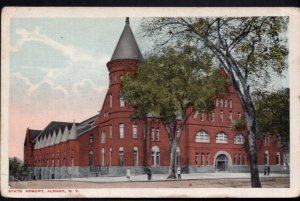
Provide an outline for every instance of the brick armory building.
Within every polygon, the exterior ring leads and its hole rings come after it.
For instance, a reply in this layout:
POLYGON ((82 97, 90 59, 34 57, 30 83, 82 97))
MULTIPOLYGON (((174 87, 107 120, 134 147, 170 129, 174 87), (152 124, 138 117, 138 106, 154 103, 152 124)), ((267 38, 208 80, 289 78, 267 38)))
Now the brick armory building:
MULTIPOLYGON (((150 117, 146 120, 133 122, 131 118, 134 110, 126 104, 120 95, 121 87, 120 79, 124 73, 136 73, 138 64, 143 58, 129 24, 129 20, 127 17, 125 26, 111 59, 107 64, 109 75, 109 87, 100 113, 80 123, 72 122, 50 122, 43 131, 27 129, 24 147, 24 161, 30 170, 30 179, 46 179, 108 175, 124 175, 129 167, 133 174, 143 174, 146 167, 151 167, 154 173, 167 173, 170 156, 170 144, 165 129, 159 119, 150 117)), ((189 117, 181 139, 178 145, 176 157, 176 164, 182 168, 185 173, 196 172, 214 172, 218 171, 241 172, 249 171, 249 159, 246 148, 247 144, 247 130, 235 131, 231 128, 232 123, 243 117, 243 109, 239 98, 232 85, 228 85, 228 92, 221 98, 215 99, 215 110, 211 113, 197 113, 189 117)), ((273 135, 258 140, 258 163, 261 171, 265 164, 271 165, 272 171, 281 171, 284 167, 283 147, 281 139, 273 135)), ((227 76, 225 71, 221 69, 221 76, 227 76)))

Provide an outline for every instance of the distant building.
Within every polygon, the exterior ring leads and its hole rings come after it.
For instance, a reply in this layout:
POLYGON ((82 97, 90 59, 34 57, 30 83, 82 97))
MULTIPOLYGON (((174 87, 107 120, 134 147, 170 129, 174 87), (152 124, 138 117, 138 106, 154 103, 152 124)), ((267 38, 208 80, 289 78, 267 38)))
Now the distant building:
MULTIPOLYGON (((27 129, 24 147, 24 161, 30 170, 30 179, 52 179, 74 177, 82 177, 108 175, 126 175, 126 169, 130 167, 132 174, 144 174, 146 167, 151 167, 153 173, 167 173, 170 156, 170 144, 165 129, 159 119, 150 117, 145 121, 131 122, 131 116, 134 111, 124 101, 120 94, 120 79, 125 72, 135 73, 139 62, 143 59, 127 18, 125 26, 111 59, 107 64, 109 72, 109 87, 101 111, 96 115, 80 123, 70 122, 51 122, 42 131, 27 129)), ((224 97, 215 99, 215 110, 211 113, 196 113, 188 119, 187 124, 177 149, 176 164, 181 167, 184 173, 199 172, 215 172, 219 171, 238 172, 249 172, 249 158, 246 148, 248 136, 246 130, 235 131, 231 127, 232 123, 243 117, 244 113, 240 100, 232 85, 228 85, 228 92, 224 97)), ((284 161, 282 141, 274 136, 267 136, 265 140, 258 140, 258 160, 259 168, 262 172, 264 164, 270 164, 273 172, 284 170, 284 161)), ((227 76, 225 71, 221 69, 221 76, 227 76)))

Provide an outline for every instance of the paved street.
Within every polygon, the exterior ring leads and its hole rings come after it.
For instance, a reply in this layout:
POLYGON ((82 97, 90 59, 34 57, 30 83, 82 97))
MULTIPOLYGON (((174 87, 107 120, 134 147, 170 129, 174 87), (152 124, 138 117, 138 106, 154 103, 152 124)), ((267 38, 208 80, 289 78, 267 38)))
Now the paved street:
MULTIPOLYGON (((132 175, 131 181, 125 177, 101 177, 79 178, 55 180, 32 181, 26 182, 13 182, 10 184, 12 188, 20 188, 43 189, 52 188, 56 189, 79 188, 220 188, 224 187, 235 188, 250 188, 250 173, 199 173, 195 174, 182 174, 182 180, 167 180, 165 174, 154 174, 151 181, 147 181, 147 175, 132 175)), ((262 186, 264 188, 289 188, 289 179, 288 175, 282 174, 272 174, 268 176, 260 175, 262 186)))

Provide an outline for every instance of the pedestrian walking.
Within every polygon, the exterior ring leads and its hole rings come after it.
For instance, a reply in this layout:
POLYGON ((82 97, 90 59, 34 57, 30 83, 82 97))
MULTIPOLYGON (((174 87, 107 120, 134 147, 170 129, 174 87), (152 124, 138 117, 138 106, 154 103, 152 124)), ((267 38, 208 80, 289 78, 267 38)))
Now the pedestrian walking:
POLYGON ((265 164, 264 171, 264 175, 266 175, 268 171, 268 168, 265 164))
POLYGON ((152 175, 151 168, 149 168, 147 169, 148 181, 152 179, 152 175))
POLYGON ((181 170, 179 166, 177 169, 177 175, 178 179, 181 179, 181 170))
POLYGON ((131 181, 131 177, 130 168, 127 168, 126 177, 127 178, 131 181))
POLYGON ((270 166, 268 166, 267 171, 267 175, 271 174, 270 173, 270 166))

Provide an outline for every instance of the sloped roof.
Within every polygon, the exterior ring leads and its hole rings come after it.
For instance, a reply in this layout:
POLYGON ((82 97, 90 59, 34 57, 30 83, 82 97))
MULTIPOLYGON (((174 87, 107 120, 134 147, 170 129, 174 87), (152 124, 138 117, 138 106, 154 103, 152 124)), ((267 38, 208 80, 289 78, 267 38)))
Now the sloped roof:
POLYGON ((30 139, 33 140, 41 131, 42 130, 37 130, 29 129, 30 135, 30 139))
POLYGON ((111 60, 124 59, 132 59, 143 60, 143 57, 137 43, 133 33, 130 26, 129 18, 127 16, 126 21, 126 23, 122 33, 117 44, 117 45, 111 58, 111 60))
POLYGON ((48 147, 50 145, 51 139, 51 134, 49 131, 48 137, 45 144, 44 143, 44 147, 48 147))

